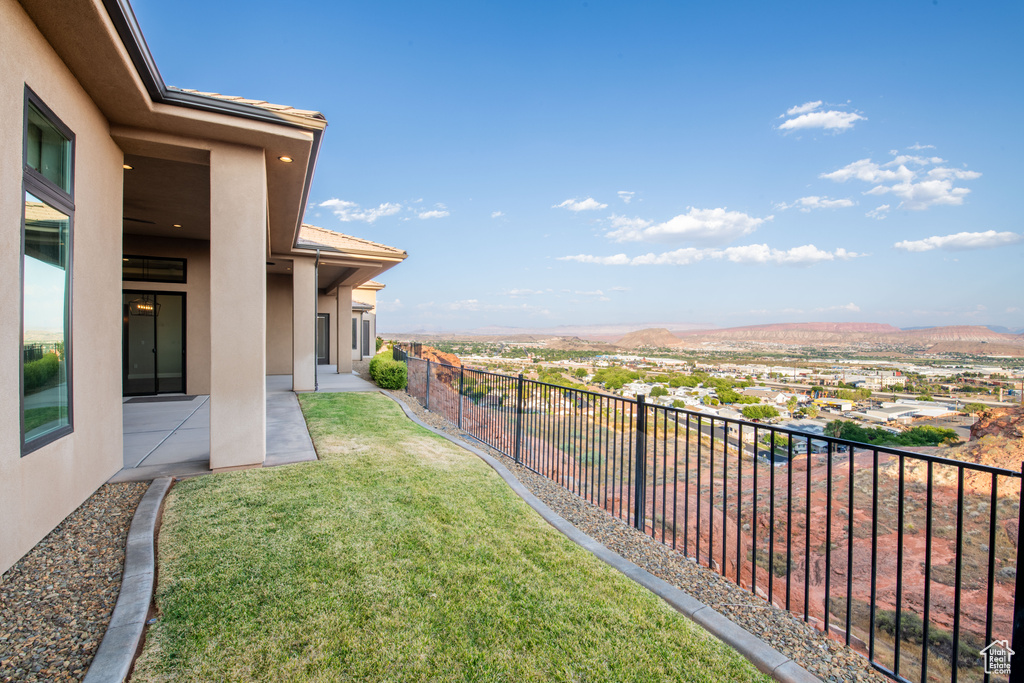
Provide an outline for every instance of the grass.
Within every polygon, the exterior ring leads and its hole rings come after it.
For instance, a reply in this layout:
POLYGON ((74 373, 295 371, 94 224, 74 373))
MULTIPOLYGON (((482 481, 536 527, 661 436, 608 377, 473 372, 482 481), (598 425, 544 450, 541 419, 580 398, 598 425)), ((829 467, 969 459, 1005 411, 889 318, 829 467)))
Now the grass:
POLYGON ((410 422, 393 402, 378 394, 301 395, 300 399, 320 462, 196 478, 178 483, 168 496, 159 541, 158 621, 151 627, 132 681, 284 680, 307 681, 767 681, 747 661, 644 590, 564 538, 522 502, 490 468, 474 456, 410 422))

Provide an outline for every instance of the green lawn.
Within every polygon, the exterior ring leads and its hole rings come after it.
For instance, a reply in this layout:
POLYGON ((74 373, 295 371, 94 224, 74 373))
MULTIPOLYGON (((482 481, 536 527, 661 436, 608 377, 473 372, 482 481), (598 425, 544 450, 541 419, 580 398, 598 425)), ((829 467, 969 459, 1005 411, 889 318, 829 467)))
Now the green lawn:
POLYGON ((299 681, 766 681, 749 663, 654 597, 564 538, 521 501, 481 460, 410 422, 393 402, 378 394, 300 395, 301 401, 321 462, 195 478, 178 483, 168 496, 159 537, 158 621, 151 629, 132 681, 294 680, 299 681))

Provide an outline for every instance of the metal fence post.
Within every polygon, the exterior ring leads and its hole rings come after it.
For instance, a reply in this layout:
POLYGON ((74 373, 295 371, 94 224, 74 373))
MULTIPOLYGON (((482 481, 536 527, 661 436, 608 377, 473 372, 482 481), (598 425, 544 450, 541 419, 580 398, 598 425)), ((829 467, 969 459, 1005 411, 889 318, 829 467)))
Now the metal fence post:
POLYGON ((634 528, 645 532, 646 502, 646 411, 645 397, 642 393, 636 396, 637 403, 636 442, 635 452, 636 456, 634 476, 634 528))
POLYGON ((426 379, 425 402, 425 409, 429 411, 430 409, 430 361, 426 359, 426 379))
POLYGON ((519 373, 517 380, 516 426, 515 431, 514 459, 516 464, 520 464, 521 460, 522 421, 523 409, 523 374, 519 373))
POLYGON ((463 413, 464 387, 464 366, 460 365, 459 386, 458 422, 457 425, 459 429, 462 429, 463 413))
MULTIPOLYGON (((1018 512, 1018 535, 1016 565, 1016 574, 1011 642, 1011 649, 1016 653, 1024 653, 1024 582, 1022 557, 1024 538, 1024 462, 1022 462, 1021 471, 1022 475, 1020 501, 1018 512)), ((1009 679, 1010 683, 1024 683, 1024 656, 1018 654, 1018 660, 1013 662, 1009 679)), ((994 518, 991 523, 995 523, 994 518)))

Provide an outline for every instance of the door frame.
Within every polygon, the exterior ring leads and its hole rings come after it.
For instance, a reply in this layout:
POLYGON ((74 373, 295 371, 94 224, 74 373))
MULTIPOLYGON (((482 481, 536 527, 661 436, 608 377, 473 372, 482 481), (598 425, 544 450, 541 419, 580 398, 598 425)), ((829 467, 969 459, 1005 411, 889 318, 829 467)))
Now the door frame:
MULTIPOLYGON (((123 313, 122 334, 122 396, 143 396, 158 395, 162 393, 180 393, 187 394, 187 293, 183 291, 165 290, 144 290, 134 289, 122 289, 122 309, 123 313), (159 368, 154 361, 154 370, 155 392, 125 392, 125 380, 128 370, 128 336, 127 313, 124 294, 149 295, 155 296, 164 295, 177 295, 181 297, 182 305, 181 318, 182 354, 182 366, 181 392, 161 392, 159 385, 159 368)), ((154 333, 154 351, 157 341, 154 333)))

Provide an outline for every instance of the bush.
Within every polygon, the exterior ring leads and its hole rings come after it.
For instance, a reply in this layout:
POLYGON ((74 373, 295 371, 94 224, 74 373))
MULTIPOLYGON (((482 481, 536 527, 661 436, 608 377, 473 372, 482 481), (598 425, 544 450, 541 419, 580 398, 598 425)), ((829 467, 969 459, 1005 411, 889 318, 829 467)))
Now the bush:
POLYGON ((384 341, 381 337, 377 336, 375 341, 376 345, 375 352, 379 353, 384 343, 384 341))
POLYGON ((60 367, 59 359, 55 353, 48 353, 38 360, 28 362, 24 366, 24 391, 28 393, 44 387, 53 379, 58 375, 60 367))
POLYGON ((405 388, 407 380, 407 367, 404 362, 392 360, 390 353, 386 352, 378 354, 372 358, 369 364, 369 371, 371 378, 381 388, 395 390, 405 388))

